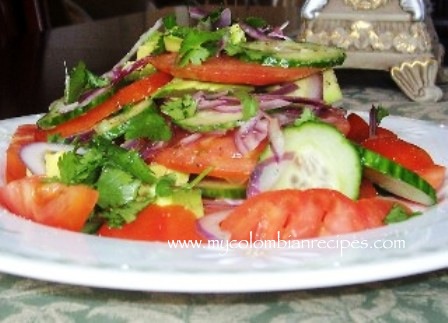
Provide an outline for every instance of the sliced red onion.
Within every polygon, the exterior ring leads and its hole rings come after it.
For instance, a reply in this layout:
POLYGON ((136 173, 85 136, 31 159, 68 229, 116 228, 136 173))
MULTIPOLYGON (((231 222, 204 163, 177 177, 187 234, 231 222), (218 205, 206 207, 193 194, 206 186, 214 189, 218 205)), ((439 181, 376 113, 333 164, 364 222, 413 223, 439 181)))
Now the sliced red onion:
POLYGON ((279 121, 275 118, 269 118, 268 137, 269 135, 270 145, 272 150, 275 158, 277 159, 275 160, 280 160, 282 157, 284 153, 284 147, 285 145, 284 138, 279 121))
POLYGON ((231 210, 226 210, 204 216, 197 221, 198 229, 200 232, 204 234, 206 238, 210 239, 221 240, 230 240, 230 233, 221 229, 220 224, 223 220, 227 218, 231 212, 231 210))
POLYGON ((265 35, 260 29, 256 28, 253 27, 245 23, 241 22, 240 21, 239 25, 242 30, 249 36, 254 39, 257 40, 265 41, 271 39, 265 35))
POLYGON ((256 116, 250 119, 239 127, 235 134, 234 141, 235 139, 235 144, 239 152, 243 155, 253 150, 267 137, 268 133, 268 122, 266 119, 262 119, 262 114, 257 114, 256 116))
POLYGON ((213 25, 214 28, 218 29, 226 27, 231 25, 232 21, 232 18, 231 11, 229 8, 225 8, 221 13, 219 18, 213 25))
POLYGON ((189 6, 189 14, 190 18, 198 20, 200 20, 204 18, 209 14, 208 11, 204 10, 203 8, 191 6, 190 8, 189 6))
POLYGON ((187 136, 179 140, 179 144, 183 146, 184 145, 188 145, 195 142, 202 137, 202 134, 200 133, 194 133, 192 134, 187 136))
POLYGON ((45 161, 45 157, 46 153, 54 153, 72 151, 75 147, 72 145, 68 145, 64 144, 41 142, 37 142, 26 145, 21 149, 20 154, 21 159, 33 175, 44 175, 46 172, 45 161))
POLYGON ((163 26, 163 21, 160 17, 155 23, 152 27, 142 34, 137 41, 133 46, 129 52, 117 63, 115 65, 112 69, 112 70, 102 75, 104 76, 102 77, 113 78, 113 75, 114 71, 119 70, 135 55, 139 47, 150 37, 159 29, 163 26))
POLYGON ((270 100, 269 99, 261 101, 260 102, 258 107, 264 111, 285 107, 291 104, 292 103, 287 100, 275 98, 274 98, 270 100))
POLYGON ((272 31, 267 34, 268 37, 273 38, 285 40, 290 40, 292 39, 284 34, 284 29, 289 25, 289 21, 285 21, 281 26, 272 28, 272 31))
POLYGON ((294 159, 294 152, 285 152, 278 160, 274 155, 264 160, 257 165, 251 175, 248 184, 246 194, 248 198, 270 189, 274 186, 275 182, 277 181, 281 171, 290 162, 294 159))

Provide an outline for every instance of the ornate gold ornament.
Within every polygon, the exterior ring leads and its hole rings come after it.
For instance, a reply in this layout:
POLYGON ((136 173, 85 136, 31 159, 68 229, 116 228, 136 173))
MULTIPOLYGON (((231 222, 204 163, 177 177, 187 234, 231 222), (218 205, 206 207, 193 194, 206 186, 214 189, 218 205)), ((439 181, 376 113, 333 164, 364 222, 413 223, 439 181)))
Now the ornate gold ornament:
POLYGON ((389 1, 390 0, 345 0, 345 4, 350 6, 357 10, 374 10, 382 6, 386 5, 389 1))
POLYGON ((442 96, 441 89, 436 86, 436 78, 445 81, 447 78, 440 67, 445 52, 437 36, 430 16, 426 16, 426 9, 431 0, 306 0, 301 10, 302 22, 298 38, 302 40, 341 47, 347 50, 347 58, 341 68, 348 68, 371 69, 389 71, 393 80, 409 98, 415 101, 427 102, 440 100, 442 96))

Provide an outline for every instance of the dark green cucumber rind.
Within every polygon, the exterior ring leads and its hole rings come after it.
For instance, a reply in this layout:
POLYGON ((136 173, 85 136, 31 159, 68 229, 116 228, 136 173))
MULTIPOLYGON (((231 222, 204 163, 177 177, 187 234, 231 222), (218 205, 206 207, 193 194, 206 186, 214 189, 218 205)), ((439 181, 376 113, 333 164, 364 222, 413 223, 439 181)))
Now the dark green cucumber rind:
POLYGON ((131 107, 123 109, 120 113, 102 121, 94 127, 95 132, 100 135, 110 140, 114 139, 124 134, 127 130, 130 119, 137 116, 144 111, 152 106, 153 100, 145 100, 136 104, 131 107))
POLYGON ((246 187, 245 185, 229 183, 224 181, 218 180, 202 180, 196 187, 201 190, 203 197, 210 198, 219 198, 238 199, 242 199, 246 198, 246 187))
MULTIPOLYGON (((333 126, 319 121, 308 121, 296 126, 287 127, 283 130, 285 146, 285 153, 292 153, 296 156, 289 167, 282 168, 282 171, 272 189, 291 188, 304 189, 322 187, 334 189, 339 191, 352 199, 357 199, 359 195, 359 190, 362 174, 362 169, 359 152, 346 137, 333 126), (293 181, 294 178, 301 179, 297 181, 293 181), (300 177, 303 173, 306 177, 300 177)), ((261 157, 260 162, 273 156, 272 150, 268 147, 261 157)))
POLYGON ((172 120, 175 124, 184 129, 193 132, 197 132, 204 133, 219 130, 225 130, 232 129, 240 125, 241 121, 243 120, 243 116, 242 112, 232 112, 226 113, 207 110, 197 112, 193 117, 180 120, 172 120))
POLYGON ((361 161, 364 167, 364 175, 374 183, 387 191, 403 198, 425 205, 434 205, 437 201, 437 194, 434 188, 425 180, 417 174, 403 167, 395 162, 372 151, 361 147, 357 147, 361 154, 361 161))
POLYGON ((344 50, 336 47, 329 47, 322 45, 312 43, 287 41, 255 41, 241 44, 242 50, 235 56, 241 59, 247 61, 255 62, 267 66, 272 66, 288 68, 297 67, 329 68, 340 65, 345 61, 346 55, 344 50))
POLYGON ((102 94, 97 97, 88 104, 84 106, 80 106, 70 111, 63 113, 59 113, 57 106, 59 103, 62 104, 62 99, 55 101, 51 104, 49 112, 43 116, 37 121, 37 125, 42 129, 47 130, 79 116, 107 100, 114 92, 113 90, 109 90, 102 94))

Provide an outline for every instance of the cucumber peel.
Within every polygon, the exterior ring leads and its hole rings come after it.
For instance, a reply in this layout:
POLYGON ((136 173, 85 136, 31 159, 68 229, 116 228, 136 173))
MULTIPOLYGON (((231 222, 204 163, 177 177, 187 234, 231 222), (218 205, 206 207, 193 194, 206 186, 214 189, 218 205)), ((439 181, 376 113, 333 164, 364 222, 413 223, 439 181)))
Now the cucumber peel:
POLYGON ((414 172, 387 158, 375 152, 360 146, 357 147, 361 155, 361 159, 364 169, 364 176, 380 187, 393 194, 411 201, 427 206, 433 205, 437 203, 437 194, 435 189, 423 178, 414 172))
POLYGON ((343 49, 336 47, 330 47, 319 44, 304 42, 287 41, 283 40, 271 40, 267 41, 253 41, 240 44, 240 49, 236 55, 238 58, 268 66, 273 66, 289 68, 294 67, 305 67, 328 68, 343 64, 346 57, 346 53, 343 49))

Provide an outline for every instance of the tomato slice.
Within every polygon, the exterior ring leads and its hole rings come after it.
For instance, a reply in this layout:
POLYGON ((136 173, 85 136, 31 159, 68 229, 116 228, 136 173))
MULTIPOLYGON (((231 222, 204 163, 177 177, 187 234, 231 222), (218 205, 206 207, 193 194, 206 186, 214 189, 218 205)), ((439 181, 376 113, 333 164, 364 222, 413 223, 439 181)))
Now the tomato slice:
POLYGON ((37 137, 39 136, 40 131, 35 124, 25 124, 17 127, 16 131, 13 135, 9 145, 6 151, 6 160, 5 177, 6 183, 22 178, 26 176, 26 167, 21 158, 20 154, 22 147, 28 144, 38 141, 37 137))
POLYGON ((377 197, 373 198, 365 198, 358 200, 358 206, 362 215, 366 220, 368 222, 369 226, 373 228, 382 226, 384 218, 385 218, 392 208, 395 202, 393 200, 377 197))
POLYGON ((372 182, 366 178, 362 178, 361 184, 360 187, 359 199, 366 198, 370 198, 378 196, 379 193, 372 182))
POLYGON ((265 66, 255 63, 247 62, 228 56, 213 57, 198 65, 190 64, 186 66, 182 66, 177 65, 177 54, 173 53, 168 53, 152 57, 149 62, 159 70, 177 77, 187 79, 191 79, 208 82, 231 84, 242 84, 258 86, 262 86, 294 81, 311 75, 320 71, 322 69, 306 67, 289 68, 265 66))
POLYGON ((174 144, 160 150, 152 158, 152 160, 169 168, 177 171, 194 174, 198 174, 210 167, 214 168, 208 175, 230 181, 236 183, 243 183, 247 181, 257 162, 259 156, 267 143, 262 143, 255 150, 243 155, 237 150, 234 140, 234 132, 229 132, 224 135, 206 135, 191 143, 183 145, 180 143, 174 144))
POLYGON ((365 140, 361 143, 364 147, 376 152, 384 156, 413 171, 423 168, 433 166, 434 163, 429 153, 420 147, 397 137, 373 137, 365 140))
POLYGON ((47 135, 59 134, 63 137, 67 137, 88 131, 97 123, 122 108, 123 106, 140 101, 144 99, 153 93, 162 86, 169 82, 172 78, 168 73, 157 72, 134 82, 124 87, 119 90, 107 100, 99 105, 76 118, 72 119, 44 132, 47 135))
MULTIPOLYGON (((349 123, 350 129, 347 134, 347 138, 354 141, 359 143, 369 138, 369 132, 370 132, 368 123, 356 113, 351 113, 346 117, 349 123)), ((377 127, 377 131, 374 137, 387 137, 389 136, 394 137, 398 136, 395 133, 388 129, 381 127, 377 127)))
POLYGON ((421 176, 423 178, 437 190, 441 188, 443 185, 445 181, 446 167, 436 164, 422 168, 415 170, 415 172, 421 176))
POLYGON ((10 182, 6 186, 0 187, 0 205, 17 215, 45 225, 73 231, 80 231, 83 227, 90 214, 93 210, 98 198, 98 192, 84 185, 79 185, 69 186, 55 182, 43 182, 41 177, 31 176, 10 182))
POLYGON ((160 206, 152 204, 139 213, 136 220, 119 228, 111 228, 106 225, 102 226, 98 233, 101 236, 132 240, 161 241, 165 242, 170 240, 195 241, 202 241, 206 239, 200 235, 197 230, 196 217, 192 212, 179 205, 160 206))
POLYGON ((231 239, 240 240, 259 239, 263 240, 282 239, 301 239, 359 231, 369 228, 368 223, 362 215, 355 202, 337 191, 326 189, 312 189, 303 191, 290 189, 267 191, 250 198, 241 205, 235 208, 226 219, 221 222, 221 228, 231 233, 231 239))

